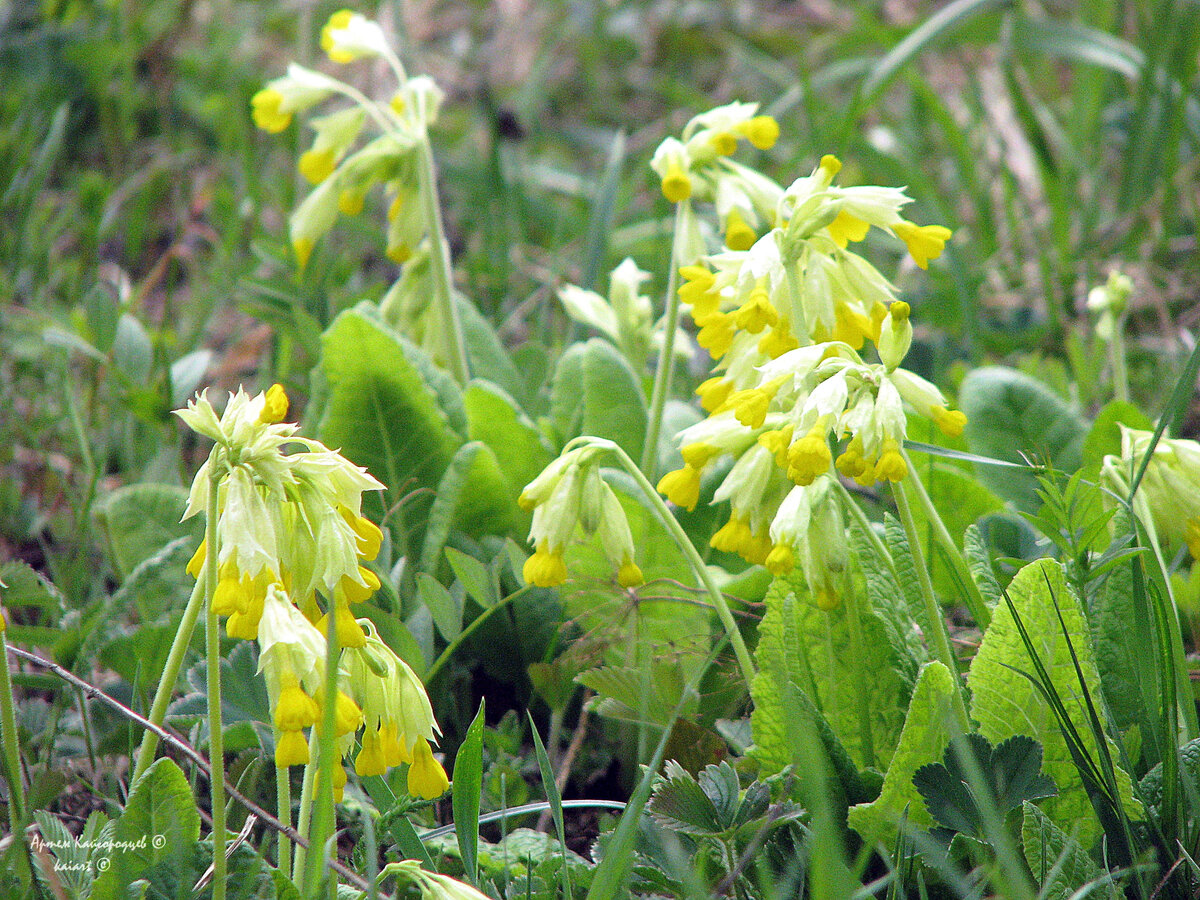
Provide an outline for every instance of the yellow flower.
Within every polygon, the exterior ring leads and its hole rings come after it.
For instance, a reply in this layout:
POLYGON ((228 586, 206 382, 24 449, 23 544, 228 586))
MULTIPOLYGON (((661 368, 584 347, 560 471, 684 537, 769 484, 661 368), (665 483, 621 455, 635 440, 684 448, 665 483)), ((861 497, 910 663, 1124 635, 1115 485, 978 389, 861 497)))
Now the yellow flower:
POLYGON ((699 498, 700 480, 700 472, 695 468, 686 464, 683 469, 673 471, 664 475, 658 483, 657 490, 676 505, 689 511, 694 510, 699 498))
POLYGON ((780 133, 778 122, 770 115, 759 115, 752 118, 738 126, 738 130, 745 135, 751 144, 756 148, 762 150, 770 149, 776 142, 780 133))
POLYGON ((306 765, 310 760, 310 751, 308 743, 303 733, 298 730, 281 731, 276 741, 275 750, 275 763, 277 767, 284 768, 296 765, 306 765))
POLYGON ((533 555, 528 558, 524 564, 522 572, 523 577, 526 582, 540 587, 552 587, 565 583, 567 576, 567 572, 564 558, 561 550, 550 551, 547 541, 542 541, 533 555))
POLYGON ((361 777, 376 775, 383 775, 386 770, 386 764, 383 745, 379 733, 369 731, 364 733, 361 749, 355 759, 355 771, 361 777))
POLYGON ((417 741, 413 751, 413 761, 410 766, 407 781, 409 793, 422 799, 435 799, 443 795, 449 788, 449 780, 444 769, 433 757, 431 748, 428 741, 417 741))
POLYGON ((844 249, 849 242, 858 242, 864 240, 870 228, 869 223, 858 218, 842 209, 827 227, 830 235, 839 248, 844 249))
POLYGON ((945 242, 953 236, 951 230, 943 226, 937 225, 918 226, 910 222, 902 221, 891 226, 893 233, 905 243, 914 262, 922 269, 927 268, 929 260, 937 258, 943 253, 945 242))

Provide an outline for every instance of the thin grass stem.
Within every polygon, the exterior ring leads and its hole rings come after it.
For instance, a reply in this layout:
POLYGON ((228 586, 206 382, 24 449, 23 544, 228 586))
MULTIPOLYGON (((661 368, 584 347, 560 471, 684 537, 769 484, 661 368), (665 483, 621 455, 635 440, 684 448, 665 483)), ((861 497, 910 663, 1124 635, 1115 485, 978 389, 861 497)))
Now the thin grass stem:
POLYGON ((219 485, 223 467, 212 465, 209 476, 206 517, 206 551, 204 571, 205 623, 211 779, 210 777, 213 856, 212 900, 224 900, 226 893, 226 815, 220 669, 220 641, 218 617, 212 608, 212 600, 218 581, 218 565, 219 551, 217 529, 219 485))

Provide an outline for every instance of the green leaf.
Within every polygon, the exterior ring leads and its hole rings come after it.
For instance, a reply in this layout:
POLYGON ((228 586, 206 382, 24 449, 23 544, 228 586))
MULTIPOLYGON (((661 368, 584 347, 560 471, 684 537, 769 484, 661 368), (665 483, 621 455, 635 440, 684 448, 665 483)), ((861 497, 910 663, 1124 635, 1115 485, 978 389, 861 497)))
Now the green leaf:
MULTIPOLYGON (((1087 426, 1082 418, 1040 382, 1016 370, 1002 367, 985 367, 971 372, 963 381, 959 396, 961 409, 968 417, 965 435, 972 452, 1016 463, 1023 461, 1022 453, 1041 464, 1048 462, 1069 475, 1082 465, 1082 449, 1087 426)), ((977 466, 979 481, 997 494, 1029 512, 1035 511, 1039 505, 1036 480, 1032 473, 990 466, 977 466)))
POLYGON ((978 525, 974 524, 967 528, 964 534, 964 555, 970 568, 973 579, 989 608, 994 608, 1002 596, 1001 588, 996 578, 987 544, 978 525))
POLYGON ((539 432, 519 408, 514 400, 500 388, 486 381, 471 381, 464 393, 464 405, 468 420, 468 435, 471 440, 481 441, 492 450, 510 485, 518 491, 535 478, 554 457, 553 452, 539 432))
POLYGON ((988 828, 980 808, 992 810, 1000 821, 1027 800, 1043 799, 1057 794, 1057 788, 1051 779, 1041 774, 1042 752, 1038 742, 1023 735, 1014 736, 994 747, 979 733, 970 733, 952 739, 944 751, 943 762, 924 765, 913 774, 913 783, 924 801, 931 816, 944 828, 982 840, 987 840, 988 828), (977 773, 979 782, 972 781, 977 773))
MULTIPOLYGON (((1074 763, 1051 706, 1021 672, 1033 674, 1034 667, 1007 604, 999 604, 971 667, 968 679, 972 697, 971 712, 983 736, 995 744, 1015 735, 1027 735, 1043 745, 1045 771, 1059 787, 1059 795, 1042 804, 1050 818, 1063 828, 1078 828, 1079 841, 1088 847, 1100 829, 1081 776, 1074 763)), ((1027 630, 1037 643, 1036 649, 1087 751, 1095 761, 1099 753, 1069 648, 1058 618, 1060 612, 1091 697, 1099 697, 1100 678, 1090 645, 1088 625, 1078 600, 1068 587, 1061 565, 1053 560, 1041 560, 1025 566, 1014 578, 1007 591, 1027 630)), ((1143 818, 1141 806, 1133 797, 1129 775, 1118 767, 1116 771, 1121 798, 1132 819, 1143 818)), ((1107 739, 1113 758, 1119 755, 1117 748, 1107 739)))
POLYGON ((479 708, 455 757, 453 772, 453 788, 452 803, 456 836, 466 878, 473 885, 478 883, 478 852, 480 801, 482 786, 482 740, 484 724, 484 703, 482 699, 479 708))
POLYGON ((461 602, 456 603, 450 592, 440 582, 422 571, 416 575, 416 587, 419 600, 430 612, 436 627, 446 641, 453 641, 461 633, 463 611, 461 602))
POLYGON ((460 296, 456 300, 472 376, 495 384, 512 396, 524 398, 526 387, 524 378, 511 359, 488 319, 481 314, 474 303, 460 296))
POLYGON ((499 601, 499 594, 494 573, 479 560, 452 547, 447 547, 444 552, 452 569, 469 596, 485 609, 492 607, 499 601))
POLYGON ((923 598, 923 591, 906 532, 902 524, 889 513, 885 513, 884 524, 887 546, 892 558, 895 576, 898 588, 897 597, 901 599, 907 608, 908 617, 916 621, 924 634, 933 634, 932 629, 940 626, 936 623, 930 622, 923 598))
POLYGON ((118 369, 133 386, 143 386, 149 384, 153 366, 153 344, 145 328, 139 320, 131 315, 125 314, 120 317, 112 350, 113 359, 118 369))
POLYGON ((1049 900, 1064 900, 1081 895, 1081 889, 1104 878, 1105 883, 1097 890, 1090 890, 1086 896, 1119 900, 1126 895, 1100 868, 1077 840, 1058 826, 1040 809, 1026 801, 1023 805, 1023 817, 1021 834, 1025 858, 1039 887, 1039 897, 1049 900))
POLYGON ((570 347, 559 360, 552 384, 552 417, 562 439, 584 434, 613 440, 635 460, 640 458, 647 421, 645 397, 636 377, 626 360, 611 343, 597 338, 570 347))
POLYGON ((171 759, 163 758, 152 764, 132 787, 125 810, 115 823, 112 834, 113 843, 108 868, 96 878, 91 900, 122 900, 134 881, 150 876, 158 869, 187 869, 196 851, 199 838, 200 822, 192 789, 179 767, 171 759))
POLYGON ((667 760, 663 778, 657 782, 647 807, 650 814, 659 825, 671 831, 698 836, 719 835, 725 828, 714 802, 702 788, 695 778, 673 760, 667 760))
POLYGON ((506 534, 516 515, 515 492, 501 471, 495 455, 488 446, 477 441, 470 441, 458 449, 440 480, 426 524, 426 534, 420 558, 420 568, 429 573, 436 566, 451 530, 457 529, 476 537, 489 533, 506 534))
POLYGON ((328 396, 319 427, 320 438, 387 484, 389 505, 416 488, 436 489, 443 474, 462 442, 466 424, 461 395, 443 372, 438 371, 421 350, 382 322, 368 302, 340 314, 323 335, 321 369, 328 386, 328 396))
POLYGON ((559 870, 562 881, 562 896, 569 898, 573 894, 567 857, 569 850, 566 841, 562 800, 549 758, 531 713, 526 711, 529 722, 543 788, 547 798, 563 856, 564 864, 559 870))
POLYGON ((203 536, 202 517, 198 516, 184 522, 180 521, 186 506, 187 490, 174 485, 144 483, 121 487, 101 498, 93 507, 93 515, 106 538, 113 567, 118 577, 124 580, 138 564, 157 552, 166 544, 177 538, 187 536, 192 542, 192 549, 198 546, 203 536))
MULTIPOLYGON (((220 659, 222 724, 225 733, 238 726, 248 725, 258 737, 259 743, 265 753, 273 752, 274 745, 271 708, 264 680, 257 673, 258 653, 253 642, 241 641, 225 656, 220 659)), ((187 727, 207 719, 207 660, 201 660, 188 670, 186 677, 190 692, 172 702, 168 708, 167 720, 187 727)))
MULTIPOLYGON (((830 612, 819 609, 812 600, 802 575, 796 572, 776 579, 766 597, 766 612, 759 628, 758 656, 773 656, 772 666, 810 698, 859 769, 869 766, 886 767, 898 739, 913 685, 905 676, 905 663, 888 639, 887 630, 878 615, 859 597, 849 599, 830 612), (855 639, 850 618, 855 608, 860 608, 861 643, 855 639)), ((792 748, 784 747, 785 765, 792 761, 792 748)), ((756 744, 760 735, 755 725, 756 744)))
MULTIPOLYGON (((928 651, 920 638, 919 629, 907 596, 899 588, 890 556, 881 555, 853 519, 848 527, 851 545, 859 561, 865 580, 867 599, 887 632, 889 642, 897 651, 897 660, 908 683, 915 685, 919 671, 928 659, 928 651)), ((918 600, 917 607, 924 609, 918 600)))
POLYGON ((52 583, 26 563, 18 560, 10 560, 0 565, 0 581, 7 586, 0 589, 0 601, 6 611, 4 615, 8 621, 6 639, 11 643, 29 646, 53 646, 63 635, 58 626, 64 607, 62 595, 52 583), (38 611, 37 619, 46 624, 38 625, 21 625, 13 622, 11 610, 32 608, 38 611))
POLYGON ((871 803, 852 807, 849 812, 849 825, 868 840, 882 840, 890 846, 895 840, 899 823, 904 820, 916 827, 929 828, 934 822, 912 779, 918 768, 941 759, 953 731, 953 676, 943 663, 934 660, 922 669, 908 709, 896 751, 887 770, 879 797, 871 803))

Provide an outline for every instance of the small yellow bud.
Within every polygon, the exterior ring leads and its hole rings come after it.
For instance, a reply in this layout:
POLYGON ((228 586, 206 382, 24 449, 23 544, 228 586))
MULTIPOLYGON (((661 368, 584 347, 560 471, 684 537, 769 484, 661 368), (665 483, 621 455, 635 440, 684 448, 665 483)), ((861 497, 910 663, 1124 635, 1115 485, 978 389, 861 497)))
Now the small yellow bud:
POLYGON ((284 732, 297 732, 316 723, 319 717, 319 708, 316 702, 296 684, 283 688, 278 697, 273 717, 276 728, 284 732))
POLYGON ((550 552, 547 542, 543 541, 539 546, 536 552, 525 561, 522 572, 523 578, 527 583, 541 587, 551 587, 563 584, 567 577, 567 570, 561 550, 550 552))
POLYGON ((335 170, 337 158, 335 153, 331 148, 322 150, 308 150, 301 155, 298 166, 300 173, 312 184, 319 184, 331 175, 335 170))
POLYGON ((289 407, 289 399, 284 388, 281 384, 275 383, 265 393, 263 408, 258 417, 259 422, 265 424, 276 424, 282 422, 287 415, 289 407))
POLYGON ((788 477, 798 485, 804 486, 812 483, 818 476, 827 472, 832 461, 832 455, 823 432, 820 428, 815 428, 806 435, 792 444, 788 451, 788 477))
POLYGON ((281 733, 277 739, 275 749, 275 763, 277 767, 284 768, 296 765, 306 765, 310 760, 310 752, 308 743, 303 733, 298 730, 289 730, 281 733))
POLYGON ((839 212, 833 221, 827 227, 831 237, 839 248, 844 249, 850 241, 857 242, 864 240, 870 228, 869 223, 843 211, 839 212))
POLYGON ((308 238, 297 238, 293 243, 293 248, 300 270, 305 268, 314 247, 314 241, 308 238))
POLYGON ((814 598, 819 609, 823 611, 830 612, 836 609, 840 606, 842 601, 840 596, 833 590, 827 587, 821 587, 815 593, 814 598))
POLYGON ((377 732, 365 732, 363 738, 362 747, 355 759, 355 771, 361 777, 384 774, 386 770, 386 762, 381 739, 377 732))
POLYGON ((877 480, 886 480, 892 482, 898 482, 904 479, 908 473, 907 465, 899 450, 897 442, 893 439, 887 439, 884 443, 884 450, 875 466, 875 473, 877 480))
POLYGON ((906 301, 896 300, 890 306, 889 311, 892 318, 893 324, 906 322, 909 318, 911 311, 910 305, 906 301))
POLYGON ((384 754, 385 764, 390 767, 402 764, 408 764, 412 762, 412 757, 407 748, 399 739, 398 726, 394 723, 382 725, 380 731, 380 739, 384 754))
POLYGON ((251 580, 248 576, 244 576, 230 563, 222 567, 222 572, 210 602, 211 608, 214 614, 224 616, 248 612, 250 603, 251 580))
POLYGON ((627 559, 622 565, 618 572, 618 582, 622 588, 630 588, 644 583, 644 576, 640 569, 632 559, 627 559))
POLYGON ((443 768, 433 757, 429 743, 424 740, 418 740, 413 751, 413 761, 410 766, 407 780, 409 793, 419 798, 431 800, 442 796, 449 787, 449 780, 443 768))
POLYGON ((768 150, 777 142, 780 132, 780 127, 774 117, 767 115, 759 115, 752 118, 740 125, 738 130, 745 135, 751 144, 759 150, 768 150))
POLYGON ((269 133, 279 133, 286 129, 292 120, 292 114, 282 112, 281 107, 284 101, 283 95, 277 90, 273 88, 264 88, 254 95, 251 102, 253 119, 257 127, 269 133))
MULTIPOLYGON (((366 635, 347 605, 335 602, 334 617, 334 623, 339 645, 344 648, 360 648, 366 645, 366 635)), ((323 635, 328 634, 329 616, 328 612, 318 620, 315 626, 323 635)))
POLYGON ((412 256, 413 252, 412 248, 406 244, 400 244, 386 247, 385 254, 387 258, 398 265, 402 265, 408 261, 412 256))
POLYGON ((661 186, 663 194, 667 200, 673 203, 681 203, 690 197, 692 190, 691 182, 686 172, 678 163, 671 163, 668 168, 668 174, 662 179, 661 186))
POLYGON ((713 412, 724 404, 734 389, 734 385, 720 376, 714 376, 701 383, 694 392, 700 397, 702 407, 709 413, 713 412))
POLYGON ((773 575, 782 575, 792 570, 795 564, 794 552, 789 544, 781 543, 775 545, 768 554, 764 565, 773 575))
POLYGON ((689 511, 694 510, 699 498, 700 480, 700 471, 688 464, 684 468, 666 473, 657 484, 657 490, 676 505, 689 511))
POLYGON ((907 245, 910 255, 918 267, 926 270, 929 260, 939 257, 943 252, 945 243, 952 237, 952 231, 944 226, 936 225, 918 226, 906 220, 891 226, 893 233, 907 245))
POLYGON ((842 167, 841 161, 835 156, 831 154, 826 154, 821 158, 819 166, 826 174, 827 177, 831 179, 839 173, 842 167))
POLYGON ((322 29, 320 41, 321 47, 329 56, 332 61, 345 64, 354 60, 355 56, 347 51, 335 49, 332 31, 346 28, 350 23, 354 12, 344 9, 334 13, 322 29))
POLYGON ((407 105, 405 97, 402 93, 396 93, 389 102, 390 109, 398 115, 403 115, 407 105))
POLYGON ((365 194, 361 192, 350 190, 343 190, 339 192, 338 201, 338 209, 343 215, 350 216, 355 216, 361 213, 364 206, 365 194))
POLYGON ((712 548, 726 552, 740 553, 746 545, 752 542, 753 538, 748 519, 734 513, 723 527, 711 536, 709 543, 712 548))
POLYGON ((745 251, 750 249, 758 239, 757 234, 746 222, 737 209, 732 209, 726 217, 725 224, 725 244, 732 251, 745 251))
POLYGON ((195 579, 199 578, 204 566, 206 554, 206 539, 203 538, 197 549, 186 565, 186 572, 195 579))
POLYGON ((933 419, 938 428, 948 437, 957 437, 961 435, 967 422, 967 416, 959 410, 950 410, 940 406, 934 406, 931 411, 933 419))

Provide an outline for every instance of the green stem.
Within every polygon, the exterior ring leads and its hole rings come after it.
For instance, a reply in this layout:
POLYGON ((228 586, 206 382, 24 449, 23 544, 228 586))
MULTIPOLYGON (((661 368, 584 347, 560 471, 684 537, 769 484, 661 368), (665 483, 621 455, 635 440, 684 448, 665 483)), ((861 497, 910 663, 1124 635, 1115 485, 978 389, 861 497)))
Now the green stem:
POLYGON ((437 188, 435 167, 431 147, 426 134, 417 146, 420 187, 429 234, 434 295, 433 299, 440 313, 448 366, 457 383, 464 385, 469 377, 469 365, 462 327, 453 295, 453 285, 449 247, 446 239, 437 188))
POLYGON ((336 733, 336 711, 338 692, 338 671, 341 652, 336 626, 336 617, 332 606, 327 617, 325 673, 321 719, 317 727, 319 785, 315 797, 311 832, 304 835, 309 841, 310 852, 304 862, 304 877, 300 889, 305 900, 322 897, 323 874, 326 868, 326 846, 334 829, 333 771, 335 766, 340 764, 336 733))
POLYGON ((956 544, 918 474, 917 470, 903 448, 901 452, 908 467, 915 493, 928 521, 934 529, 934 536, 945 552, 955 570, 959 580, 965 586, 966 595, 963 599, 970 613, 981 630, 986 630, 991 620, 991 612, 976 583, 962 552, 956 544))
MULTIPOLYGON (((195 623, 203 604, 205 578, 197 578, 173 642, 147 719, 154 725, 161 726, 165 718, 166 709, 172 697, 181 667, 192 639, 195 623)), ((148 767, 154 758, 159 739, 155 731, 145 730, 131 780, 135 782, 148 767)))
POLYGON ((662 351, 659 356, 648 415, 647 429, 642 450, 640 467, 643 472, 651 472, 658 464, 658 447, 661 431, 663 409, 670 392, 674 369, 674 350, 680 303, 678 291, 679 247, 686 200, 676 206, 668 279, 665 301, 665 328, 662 351))
POLYGON ((12 835, 21 835, 25 814, 25 794, 23 785, 15 717, 15 711, 10 673, 8 667, 8 655, 4 627, 0 627, 0 654, 3 658, 0 662, 0 737, 3 741, 3 750, 10 791, 9 814, 12 835))
POLYGON ((708 593, 732 646, 748 690, 752 685, 756 669, 726 600, 688 536, 644 474, 623 449, 612 441, 591 436, 583 436, 568 443, 564 451, 584 444, 610 452, 617 457, 623 467, 638 484, 662 522, 690 563, 697 577, 708 593))
POLYGON ((1130 395, 1123 329, 1123 315, 1114 323, 1114 333, 1109 348, 1114 394, 1114 399, 1121 402, 1129 402, 1130 395))
POLYGON ((213 863, 212 900, 224 900, 226 893, 226 812, 221 699, 219 621, 210 604, 218 582, 218 564, 219 550, 217 532, 218 502, 218 490, 223 467, 212 465, 209 478, 206 517, 206 551, 204 571, 205 623, 207 670, 209 734, 210 745, 213 863))
POLYGON ((430 684, 436 675, 451 657, 461 644, 495 613, 530 589, 528 585, 502 598, 493 606, 487 608, 467 626, 458 635, 443 651, 427 671, 422 679, 426 684, 430 684))
MULTIPOLYGON (((290 768, 285 766, 276 766, 277 818, 290 828, 292 824, 290 768)), ((286 873, 291 870, 292 846, 291 839, 281 832, 278 837, 277 865, 278 871, 286 873)), ((276 742, 280 739, 280 733, 276 728, 275 733, 276 742)))
MULTIPOLYGON (((302 784, 297 825, 297 832, 308 842, 313 803, 312 797, 317 767, 311 760, 305 766, 302 784)), ((297 887, 302 890, 307 851, 305 845, 297 844, 295 848, 292 871, 292 878, 297 887)), ((310 738, 315 739, 315 728, 310 733, 310 738)))
POLYGON ((960 729, 966 734, 970 729, 957 659, 952 650, 947 627, 936 599, 928 570, 921 547, 921 542, 906 491, 904 482, 895 482, 891 485, 900 519, 906 534, 920 586, 930 631, 929 637, 937 656, 947 667, 953 675, 954 690, 954 708, 960 729))

